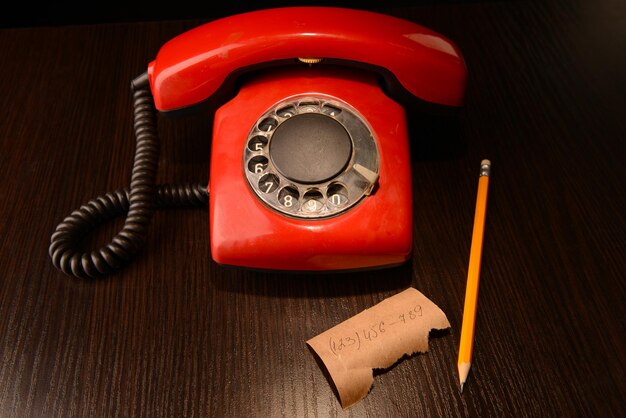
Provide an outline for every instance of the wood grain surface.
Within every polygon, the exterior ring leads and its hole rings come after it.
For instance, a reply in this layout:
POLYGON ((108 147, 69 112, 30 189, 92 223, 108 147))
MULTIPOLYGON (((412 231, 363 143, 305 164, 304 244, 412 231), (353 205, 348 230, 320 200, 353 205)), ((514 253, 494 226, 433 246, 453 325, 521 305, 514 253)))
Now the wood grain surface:
MULTIPOLYGON (((626 403, 625 380, 626 172, 626 6, 623 1, 483 2, 380 9, 430 27, 454 40, 464 52, 469 73, 466 104, 455 124, 440 124, 411 114, 413 143, 414 248, 412 261, 398 268, 357 273, 314 275, 249 271, 220 267, 210 260, 207 210, 162 211, 155 215, 146 246, 138 260, 114 277, 93 281, 72 279, 53 269, 47 253, 50 233, 69 212, 97 194, 128 184, 133 150, 129 80, 142 72, 164 42, 201 21, 0 29, 0 417, 322 416, 618 416, 626 403), (378 372, 367 399, 344 412, 304 341, 408 286, 415 286, 444 310, 453 326, 449 332, 432 337, 428 354, 412 356, 385 372, 378 372), (459 393, 456 364, 479 163, 484 157, 493 161, 473 366, 463 394, 459 393)), ((162 146, 160 182, 208 181, 212 115, 202 113, 179 119, 160 118, 162 146)), ((102 229, 91 241, 99 242, 120 225, 119 220, 102 229)))

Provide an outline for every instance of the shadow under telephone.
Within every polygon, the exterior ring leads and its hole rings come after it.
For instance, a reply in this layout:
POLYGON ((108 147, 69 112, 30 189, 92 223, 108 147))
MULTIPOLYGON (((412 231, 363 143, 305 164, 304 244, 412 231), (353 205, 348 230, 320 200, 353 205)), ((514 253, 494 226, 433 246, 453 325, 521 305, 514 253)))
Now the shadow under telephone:
POLYGON ((409 259, 412 247, 412 206, 409 146, 404 106, 409 103, 436 110, 461 106, 467 73, 460 50, 446 38, 417 24, 393 17, 364 11, 324 7, 292 7, 251 12, 213 21, 181 34, 165 44, 143 74, 132 81, 136 148, 130 188, 95 198, 64 219, 52 236, 49 251, 54 265, 67 274, 83 277, 104 276, 123 266, 141 249, 153 211, 160 206, 204 206, 209 201, 211 255, 217 263, 248 268, 309 271, 362 269, 397 265, 409 259), (221 104, 214 117, 209 185, 156 186, 159 150, 155 109, 163 113, 177 112, 211 99, 221 104), (98 224, 127 212, 125 224, 110 243, 96 250, 84 253, 75 243, 98 224))

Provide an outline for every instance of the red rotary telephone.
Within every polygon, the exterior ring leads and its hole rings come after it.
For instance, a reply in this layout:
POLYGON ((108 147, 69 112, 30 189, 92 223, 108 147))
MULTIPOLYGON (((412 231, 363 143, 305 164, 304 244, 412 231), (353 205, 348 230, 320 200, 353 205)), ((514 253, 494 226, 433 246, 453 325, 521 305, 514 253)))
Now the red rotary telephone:
POLYGON ((382 267, 400 264, 410 256, 412 245, 411 181, 408 136, 403 105, 417 104, 426 109, 453 108, 462 105, 466 76, 464 61, 456 45, 438 34, 409 21, 365 11, 322 7, 293 7, 252 12, 213 21, 175 37, 162 47, 146 72, 133 81, 137 151, 130 190, 113 192, 90 201, 63 221, 52 236, 50 252, 54 264, 66 273, 82 276, 96 276, 108 273, 127 262, 140 248, 153 210, 159 205, 186 204, 205 204, 210 189, 210 234, 212 259, 221 264, 262 269, 319 271, 382 267), (207 101, 223 104, 215 113, 209 186, 158 186, 154 185, 158 159, 158 140, 153 106, 162 113, 180 111, 207 101), (73 243, 97 223, 128 211, 125 226, 106 247, 83 254, 73 243))

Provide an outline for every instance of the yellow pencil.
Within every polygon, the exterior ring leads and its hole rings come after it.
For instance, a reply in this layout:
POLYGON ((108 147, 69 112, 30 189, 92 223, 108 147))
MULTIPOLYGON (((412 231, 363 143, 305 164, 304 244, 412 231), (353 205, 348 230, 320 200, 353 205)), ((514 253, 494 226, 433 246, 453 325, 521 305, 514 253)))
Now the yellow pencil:
POLYGON ((484 228, 487 202, 489 179, 491 168, 491 164, 489 160, 483 160, 481 163, 476 206, 469 262, 464 309, 458 361, 459 379, 462 391, 468 375, 471 366, 478 292, 479 284, 484 228))

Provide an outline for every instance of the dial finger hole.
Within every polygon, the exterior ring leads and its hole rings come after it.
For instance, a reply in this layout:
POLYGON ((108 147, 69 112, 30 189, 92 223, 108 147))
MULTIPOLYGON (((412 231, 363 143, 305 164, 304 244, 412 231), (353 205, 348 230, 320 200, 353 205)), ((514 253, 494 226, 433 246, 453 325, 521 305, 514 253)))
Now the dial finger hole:
POLYGON ((288 118, 295 115, 296 114, 296 110, 294 106, 286 106, 276 111, 276 114, 280 117, 284 118, 288 118))
POLYGON ((262 156, 256 156, 252 158, 251 158, 248 163, 248 170, 253 173, 257 174, 261 173, 265 171, 268 165, 268 160, 266 157, 262 156))
POLYGON ((323 194, 318 190, 314 189, 306 192, 303 197, 303 204, 302 209, 307 212, 318 212, 322 209, 323 205, 323 194))
POLYGON ((337 207, 344 205, 348 202, 348 192, 347 188, 343 185, 339 183, 332 183, 328 188, 327 194, 329 202, 334 206, 337 207))
POLYGON ((252 137, 248 143, 248 148, 252 151, 262 151, 268 143, 268 139, 265 136, 259 135, 252 137))
POLYGON ((312 101, 303 101, 298 104, 298 111, 301 113, 318 113, 319 111, 319 103, 312 101))
POLYGON ((284 207, 292 209, 297 209, 299 205, 298 199, 299 197, 299 193, 297 189, 291 186, 287 186, 280 190, 278 196, 279 201, 284 207))
POLYGON ((278 124, 277 120, 273 118, 269 117, 264 119, 258 124, 258 129, 261 131, 265 132, 269 132, 275 128, 278 124))
POLYGON ((277 190, 279 185, 279 178, 275 174, 269 173, 262 176, 259 181, 258 184, 259 189, 265 193, 271 193, 277 190))
POLYGON ((341 109, 338 108, 327 104, 322 107, 322 113, 332 116, 337 116, 341 113, 341 109))

